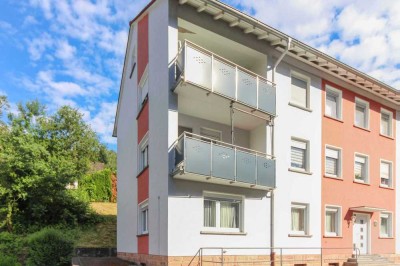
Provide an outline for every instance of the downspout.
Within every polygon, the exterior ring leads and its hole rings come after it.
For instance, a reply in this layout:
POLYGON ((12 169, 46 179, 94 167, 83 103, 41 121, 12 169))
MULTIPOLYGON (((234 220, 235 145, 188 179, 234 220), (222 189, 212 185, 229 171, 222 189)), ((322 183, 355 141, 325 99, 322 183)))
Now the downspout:
MULTIPOLYGON (((274 200, 274 189, 269 192, 271 193, 270 198, 270 249, 271 266, 275 266, 275 253, 276 255, 274 248, 275 248, 274 239, 274 212, 274 200)), ((272 71, 272 81, 274 85, 275 83, 275 75, 277 67, 281 62, 284 57, 288 52, 291 48, 291 44, 292 40, 289 36, 288 38, 287 45, 285 50, 278 59, 275 63, 273 68, 272 71)), ((271 154, 274 158, 275 157, 274 152, 274 124, 272 121, 271 139, 272 137, 271 150, 271 154)), ((276 171, 275 174, 276 176, 276 171)))

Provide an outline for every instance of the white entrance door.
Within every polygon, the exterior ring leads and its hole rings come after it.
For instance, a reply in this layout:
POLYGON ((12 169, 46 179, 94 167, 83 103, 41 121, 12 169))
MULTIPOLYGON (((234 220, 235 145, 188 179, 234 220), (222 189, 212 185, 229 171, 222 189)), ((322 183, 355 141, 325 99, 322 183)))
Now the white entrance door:
POLYGON ((363 214, 356 214, 356 219, 353 226, 353 243, 354 247, 358 248, 361 254, 367 254, 369 249, 368 250, 369 236, 369 215, 363 214))

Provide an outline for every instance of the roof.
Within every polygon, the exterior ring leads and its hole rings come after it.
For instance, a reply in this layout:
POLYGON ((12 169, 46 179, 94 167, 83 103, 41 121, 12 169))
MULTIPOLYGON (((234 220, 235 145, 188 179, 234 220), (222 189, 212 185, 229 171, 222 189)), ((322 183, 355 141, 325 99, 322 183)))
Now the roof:
POLYGON ((400 91, 350 66, 310 46, 289 36, 262 22, 228 5, 217 0, 177 0, 182 5, 186 4, 196 8, 198 12, 206 13, 213 16, 214 20, 223 20, 231 27, 238 27, 242 29, 245 34, 251 34, 256 35, 258 39, 267 42, 277 50, 283 52, 287 47, 289 38, 292 39, 288 55, 319 69, 349 83, 354 85, 362 90, 367 91, 391 102, 400 107, 400 91))

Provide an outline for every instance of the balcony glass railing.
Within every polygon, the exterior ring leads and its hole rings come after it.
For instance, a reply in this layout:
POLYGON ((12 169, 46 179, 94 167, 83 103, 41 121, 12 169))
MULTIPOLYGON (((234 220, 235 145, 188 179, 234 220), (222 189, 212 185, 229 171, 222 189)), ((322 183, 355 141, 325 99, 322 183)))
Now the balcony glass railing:
POLYGON ((183 75, 184 81, 191 83, 205 89, 246 105, 250 107, 267 113, 272 115, 276 115, 276 89, 274 84, 262 77, 207 50, 188 41, 185 41, 184 45, 177 59, 177 63, 179 70, 183 75))
POLYGON ((214 140, 190 133, 184 132, 178 139, 175 145, 175 161, 176 173, 180 175, 192 174, 205 176, 210 178, 204 179, 204 182, 212 182, 216 179, 229 181, 226 184, 245 184, 246 186, 258 188, 275 188, 275 160, 266 154, 223 142, 214 140))

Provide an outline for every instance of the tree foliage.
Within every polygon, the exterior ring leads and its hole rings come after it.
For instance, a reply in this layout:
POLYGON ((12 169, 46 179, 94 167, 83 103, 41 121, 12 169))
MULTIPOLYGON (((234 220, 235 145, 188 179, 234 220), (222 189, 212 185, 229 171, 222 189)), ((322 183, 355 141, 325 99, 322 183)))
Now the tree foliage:
MULTIPOLYGON (((87 173, 91 162, 110 160, 107 156, 108 151, 99 141, 95 133, 83 120, 82 115, 75 109, 65 106, 60 108, 53 114, 49 115, 45 107, 36 100, 25 104, 19 104, 17 113, 8 113, 8 119, 0 125, 0 227, 5 227, 11 232, 15 222, 21 225, 35 225, 42 226, 50 224, 58 224, 63 222, 69 224, 77 223, 88 218, 88 209, 87 204, 76 200, 66 189, 66 185, 71 182, 82 179, 87 173)), ((7 104, 6 99, 0 97, 0 116, 6 109, 7 104)))

